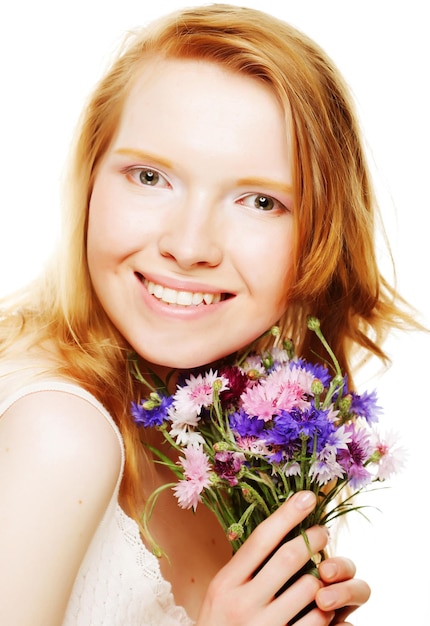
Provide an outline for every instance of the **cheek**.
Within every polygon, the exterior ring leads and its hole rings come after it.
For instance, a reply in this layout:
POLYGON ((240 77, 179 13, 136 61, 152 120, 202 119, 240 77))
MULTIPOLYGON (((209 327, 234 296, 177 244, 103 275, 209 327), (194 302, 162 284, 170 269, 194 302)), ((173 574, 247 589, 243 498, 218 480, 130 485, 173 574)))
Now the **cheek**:
POLYGON ((293 274, 293 240, 292 229, 289 224, 285 232, 273 231, 272 237, 256 239, 254 251, 259 249, 259 255, 254 253, 253 270, 250 276, 255 289, 259 292, 263 306, 272 306, 284 312, 286 307, 293 274))
POLYGON ((115 190, 105 186, 99 187, 95 186, 90 200, 87 236, 87 254, 89 262, 97 263, 99 255, 105 262, 109 260, 120 259, 127 255, 136 247, 138 234, 141 230, 136 223, 135 219, 123 209, 125 202, 115 194, 115 190))

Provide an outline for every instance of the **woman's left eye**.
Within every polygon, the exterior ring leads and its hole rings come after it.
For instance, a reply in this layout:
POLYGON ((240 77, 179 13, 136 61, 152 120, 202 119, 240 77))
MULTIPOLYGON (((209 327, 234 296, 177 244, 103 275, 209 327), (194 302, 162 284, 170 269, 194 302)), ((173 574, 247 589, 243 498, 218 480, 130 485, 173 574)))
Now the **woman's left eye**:
POLYGON ((133 181, 141 185, 155 187, 169 188, 170 185, 165 176, 155 169, 147 167, 134 167, 136 168, 131 168, 127 171, 127 175, 131 177, 133 181))
POLYGON ((263 194, 251 194, 241 197, 239 203, 259 210, 268 212, 276 210, 283 210, 285 211, 289 209, 283 203, 276 199, 271 196, 263 194))

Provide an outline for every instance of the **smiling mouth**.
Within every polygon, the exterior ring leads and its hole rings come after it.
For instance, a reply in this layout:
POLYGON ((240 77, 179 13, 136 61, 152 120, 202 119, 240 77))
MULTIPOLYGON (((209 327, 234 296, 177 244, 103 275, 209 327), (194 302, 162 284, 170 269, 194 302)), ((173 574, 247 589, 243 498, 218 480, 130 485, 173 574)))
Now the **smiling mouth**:
POLYGON ((177 290, 167 287, 161 285, 148 280, 144 276, 139 273, 136 273, 137 276, 147 289, 149 293, 157 299, 167 304, 185 306, 196 306, 216 304, 232 296, 232 294, 224 293, 212 293, 196 292, 181 290, 177 290))

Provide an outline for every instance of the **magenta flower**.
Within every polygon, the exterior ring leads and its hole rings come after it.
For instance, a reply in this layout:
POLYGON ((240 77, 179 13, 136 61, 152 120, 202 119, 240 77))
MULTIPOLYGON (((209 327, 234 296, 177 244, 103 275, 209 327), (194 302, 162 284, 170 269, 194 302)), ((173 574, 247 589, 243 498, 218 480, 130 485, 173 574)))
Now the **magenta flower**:
POLYGON ((245 459, 244 455, 242 453, 227 451, 220 451, 215 453, 214 462, 214 469, 218 476, 228 482, 230 486, 234 486, 238 484, 238 479, 237 475, 241 469, 245 459))
POLYGON ((355 423, 347 426, 345 430, 351 434, 351 441, 347 443, 347 449, 343 449, 339 451, 337 460, 347 474, 349 483, 353 489, 361 489, 372 480, 372 475, 366 467, 366 463, 371 455, 372 448, 368 431, 359 427, 355 428, 355 423))

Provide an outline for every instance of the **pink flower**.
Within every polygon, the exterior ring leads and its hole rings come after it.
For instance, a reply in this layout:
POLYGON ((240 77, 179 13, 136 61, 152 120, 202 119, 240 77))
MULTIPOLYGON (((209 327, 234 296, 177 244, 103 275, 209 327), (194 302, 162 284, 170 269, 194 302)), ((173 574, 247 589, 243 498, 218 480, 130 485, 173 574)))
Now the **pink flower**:
POLYGON ((214 401, 214 385, 217 381, 219 393, 227 389, 227 378, 218 375, 217 371, 210 371, 197 376, 191 375, 183 387, 178 387, 173 399, 172 405, 169 407, 168 414, 171 424, 170 435, 175 438, 177 443, 182 446, 204 443, 204 439, 196 429, 200 420, 200 412, 203 407, 208 407, 212 405, 214 401))
POLYGON ((383 481, 389 479, 392 475, 396 473, 404 466, 406 458, 406 451, 399 444, 398 437, 395 433, 391 432, 387 434, 383 441, 379 433, 375 432, 373 442, 375 448, 370 460, 377 464, 376 479, 383 481))
POLYGON ((245 412, 251 417, 255 416, 266 422, 271 420, 275 415, 279 415, 281 411, 288 411, 294 408, 306 408, 310 403, 304 398, 304 394, 309 391, 313 377, 305 372, 297 368, 287 369, 282 368, 274 371, 265 379, 260 380, 258 384, 245 390, 241 397, 242 405, 245 412))
POLYGON ((224 377, 218 375, 218 372, 211 369, 209 372, 197 376, 191 375, 184 386, 178 388, 175 394, 173 403, 175 412, 182 414, 187 414, 194 415, 199 413, 203 407, 208 407, 212 405, 214 400, 213 394, 215 381, 219 381, 220 385, 217 392, 220 393, 228 388, 228 380, 224 377))
POLYGON ((179 506, 184 509, 193 508, 195 511, 198 503, 201 502, 201 494, 204 489, 210 485, 210 475, 211 469, 208 456, 204 453, 201 446, 196 446, 190 445, 184 451, 185 457, 181 457, 177 463, 183 467, 185 479, 179 481, 177 485, 172 488, 177 498, 179 506))

